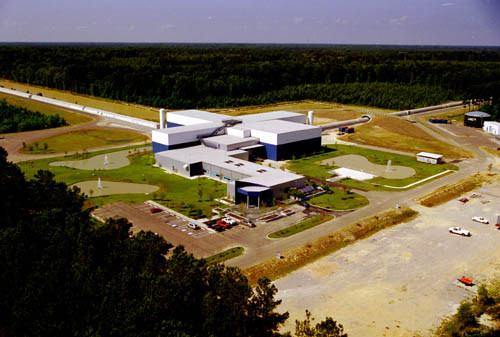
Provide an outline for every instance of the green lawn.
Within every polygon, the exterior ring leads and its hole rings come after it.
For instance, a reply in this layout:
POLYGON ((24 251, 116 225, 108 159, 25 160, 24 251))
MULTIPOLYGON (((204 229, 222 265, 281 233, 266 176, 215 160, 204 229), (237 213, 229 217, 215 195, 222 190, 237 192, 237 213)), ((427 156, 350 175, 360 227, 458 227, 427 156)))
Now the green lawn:
POLYGON ((415 169, 416 173, 414 176, 403 179, 390 179, 379 177, 363 182, 350 179, 344 179, 338 182, 351 187, 369 190, 396 191, 379 185, 386 185, 398 187, 405 186, 447 170, 458 170, 458 167, 452 164, 446 164, 436 165, 417 162, 415 157, 379 151, 348 145, 325 145, 325 153, 290 161, 287 168, 292 171, 308 176, 322 179, 326 179, 333 176, 328 172, 338 167, 319 164, 321 161, 327 159, 349 154, 354 154, 366 157, 370 162, 381 165, 386 165, 388 160, 391 160, 393 166, 398 165, 411 167, 415 169))
POLYGON ((332 215, 326 214, 324 215, 319 215, 294 225, 290 226, 278 231, 272 233, 267 236, 270 238, 285 238, 303 231, 316 226, 320 224, 330 220, 334 218, 332 215))
POLYGON ((334 210, 348 210, 358 208, 365 206, 369 204, 369 202, 367 198, 359 194, 352 192, 345 192, 338 189, 332 189, 330 193, 324 194, 317 197, 312 198, 307 201, 310 203, 322 207, 334 210))
MULTIPOLYGON (((144 183, 159 186, 161 190, 150 195, 140 194, 121 194, 102 197, 90 198, 89 201, 98 206, 118 201, 122 201, 130 203, 136 203, 151 199, 188 216, 197 217, 203 214, 211 214, 211 209, 221 205, 213 199, 224 196, 226 192, 226 185, 217 181, 205 178, 190 180, 174 174, 168 174, 162 169, 153 167, 154 157, 152 153, 137 152, 133 147, 129 147, 131 155, 129 158, 132 163, 128 166, 113 170, 81 170, 64 167, 49 166, 49 162, 64 160, 80 159, 82 155, 76 156, 65 156, 18 163, 28 179, 33 177, 39 169, 48 170, 54 174, 56 181, 64 182, 69 185, 80 181, 95 180, 99 177, 103 180, 137 183, 144 183), (200 199, 200 190, 202 191, 200 199)), ((123 150, 127 148, 118 149, 89 153, 88 157, 110 152, 123 150)))
POLYGON ((110 145, 117 145, 131 143, 143 142, 147 141, 147 136, 136 132, 111 129, 82 129, 80 130, 72 131, 65 133, 38 140, 35 142, 28 144, 20 151, 23 153, 35 154, 58 153, 62 153, 76 151, 82 151, 94 148, 102 147, 110 145))
POLYGON ((240 255, 244 253, 244 248, 242 247, 235 247, 229 249, 222 252, 206 258, 206 261, 210 264, 219 263, 231 259, 240 255))

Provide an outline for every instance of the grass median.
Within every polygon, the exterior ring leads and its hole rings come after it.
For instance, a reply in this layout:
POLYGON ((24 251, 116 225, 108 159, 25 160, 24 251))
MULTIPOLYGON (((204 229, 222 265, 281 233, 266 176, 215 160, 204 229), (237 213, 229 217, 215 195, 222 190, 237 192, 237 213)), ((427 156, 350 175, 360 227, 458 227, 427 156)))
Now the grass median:
POLYGON ((219 263, 220 263, 225 261, 236 257, 242 255, 244 251, 244 247, 235 247, 226 250, 222 252, 211 256, 204 259, 210 264, 219 263))
POLYGON ((284 276, 302 267, 334 252, 348 245, 353 243, 357 240, 365 238, 385 228, 390 227, 403 222, 407 222, 413 219, 418 213, 412 209, 403 207, 398 209, 390 209, 359 221, 304 245, 283 253, 279 259, 275 257, 243 270, 251 284, 255 285, 260 278, 265 277, 275 280, 284 276))
POLYGON ((366 206, 370 203, 367 198, 359 194, 349 191, 345 192, 339 189, 330 189, 330 192, 316 197, 314 197, 308 200, 309 203, 320 207, 327 208, 333 210, 348 210, 355 209, 366 206))
POLYGON ((312 218, 306 220, 297 224, 290 226, 278 231, 272 233, 267 236, 270 238, 285 238, 316 226, 330 220, 334 218, 332 215, 324 214, 326 215, 318 215, 312 218))

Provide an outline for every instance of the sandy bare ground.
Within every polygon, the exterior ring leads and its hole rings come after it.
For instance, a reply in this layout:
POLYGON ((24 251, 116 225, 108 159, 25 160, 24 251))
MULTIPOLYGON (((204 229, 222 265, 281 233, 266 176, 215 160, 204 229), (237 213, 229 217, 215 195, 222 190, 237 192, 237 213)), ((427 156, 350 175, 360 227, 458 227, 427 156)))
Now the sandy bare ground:
POLYGON ((404 179, 412 176, 416 173, 414 169, 410 167, 403 166, 391 165, 388 171, 386 165, 379 165, 371 162, 363 156, 357 155, 346 155, 327 159, 321 161, 321 165, 333 165, 356 170, 382 177, 392 179, 404 179))
POLYGON ((483 281, 494 275, 500 275, 500 232, 492 224, 486 225, 470 221, 473 216, 484 216, 493 221, 500 212, 500 185, 490 185, 479 190, 480 198, 473 198, 466 204, 453 200, 441 206, 429 209, 422 206, 411 205, 421 213, 415 220, 378 233, 322 259, 275 282, 279 290, 278 297, 284 300, 279 310, 290 312, 291 316, 287 328, 292 331, 295 319, 304 319, 304 309, 309 309, 317 319, 330 316, 342 323, 350 336, 413 336, 417 330, 423 335, 430 335, 429 330, 439 323, 443 317, 454 312, 461 301, 472 293, 456 286, 453 282, 464 274, 472 277, 474 281, 483 281), (470 230, 473 235, 469 238, 450 234, 447 229, 452 226, 458 226, 470 230))
POLYGON ((87 195, 95 197, 117 194, 140 193, 152 193, 158 190, 159 187, 152 185, 131 183, 115 182, 105 181, 101 181, 102 188, 98 189, 98 180, 92 181, 83 181, 69 186, 76 186, 81 189, 81 191, 87 195), (91 189, 93 192, 89 193, 91 189))

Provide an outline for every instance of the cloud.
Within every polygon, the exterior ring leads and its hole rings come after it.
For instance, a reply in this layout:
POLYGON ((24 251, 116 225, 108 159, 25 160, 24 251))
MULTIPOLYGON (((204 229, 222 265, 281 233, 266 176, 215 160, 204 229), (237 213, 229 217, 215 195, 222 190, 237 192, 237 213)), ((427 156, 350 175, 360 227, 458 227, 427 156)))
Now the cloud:
POLYGON ((391 24, 400 25, 401 25, 406 21, 408 17, 406 16, 402 16, 399 18, 394 18, 389 21, 391 24))
POLYGON ((302 23, 304 20, 304 18, 302 17, 295 17, 294 20, 295 23, 302 23))
POLYGON ((444 7, 449 6, 453 6, 457 4, 455 3, 450 2, 446 3, 443 3, 440 5, 444 7))
POLYGON ((337 18, 335 21, 336 24, 342 25, 349 24, 350 21, 346 19, 343 19, 337 18))

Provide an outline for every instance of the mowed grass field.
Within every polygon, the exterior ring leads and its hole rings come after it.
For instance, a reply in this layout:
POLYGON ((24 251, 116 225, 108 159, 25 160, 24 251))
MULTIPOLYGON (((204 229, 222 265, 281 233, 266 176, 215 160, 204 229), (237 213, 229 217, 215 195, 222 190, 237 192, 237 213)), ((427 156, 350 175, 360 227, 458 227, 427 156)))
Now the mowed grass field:
POLYGON ((310 111, 314 111, 314 125, 319 125, 339 121, 358 118, 372 111, 387 113, 395 111, 393 110, 362 106, 348 105, 333 103, 310 101, 301 101, 297 102, 287 102, 258 106, 251 106, 235 108, 219 109, 209 109, 209 111, 234 116, 239 116, 258 113, 283 110, 288 111, 306 114, 310 111))
POLYGON ((136 132, 111 129, 81 129, 50 137, 41 139, 27 145, 19 151, 22 153, 31 154, 64 153, 76 151, 82 151, 112 145, 117 145, 130 143, 145 142, 148 140, 147 136, 136 132))
POLYGON ((211 208, 222 206, 213 199, 225 196, 226 192, 226 185, 218 181, 205 178, 191 180, 175 174, 166 173, 163 169, 151 166, 155 163, 154 155, 150 152, 137 150, 133 147, 123 147, 118 149, 98 151, 87 154, 89 158, 96 155, 129 149, 130 153, 129 159, 131 164, 122 168, 111 170, 80 170, 66 167, 50 166, 49 163, 55 161, 81 159, 81 155, 64 156, 17 163, 28 179, 32 179, 39 169, 51 171, 55 176, 55 180, 70 185, 78 182, 92 180, 96 181, 96 189, 98 177, 103 181, 109 181, 135 183, 154 185, 160 188, 156 193, 147 195, 143 193, 129 194, 119 194, 102 197, 89 198, 89 202, 96 207, 119 201, 127 202, 131 204, 143 202, 152 199, 185 215, 193 215, 198 209, 204 214, 212 215, 211 208), (203 191, 200 198, 199 190, 203 191))
POLYGON ((416 174, 408 178, 400 179, 390 179, 379 177, 374 178, 364 182, 351 179, 342 179, 339 182, 347 186, 367 190, 393 191, 395 190, 380 185, 385 185, 397 187, 401 187, 448 170, 458 170, 458 167, 452 164, 444 164, 438 165, 428 164, 416 161, 416 157, 385 152, 347 145, 337 145, 330 145, 324 146, 325 152, 320 154, 299 159, 289 161, 287 167, 291 171, 308 176, 322 179, 326 179, 333 176, 328 172, 338 167, 320 164, 323 160, 349 154, 359 155, 365 157, 369 162, 385 166, 390 159, 393 166, 397 165, 411 167, 415 170, 416 174))
POLYGON ((432 118, 439 119, 446 119, 450 121, 452 123, 458 123, 462 124, 464 120, 464 114, 469 111, 469 107, 465 108, 461 107, 455 109, 444 112, 423 116, 420 119, 423 121, 430 121, 428 120, 432 118))
POLYGON ((45 115, 58 115, 65 119, 68 125, 74 125, 78 124, 87 123, 93 120, 93 118, 82 114, 72 112, 52 106, 34 101, 1 93, 0 94, 0 101, 5 100, 9 104, 15 106, 21 107, 33 111, 37 111, 45 115))
POLYGON ((436 139, 413 123, 398 117, 376 117, 370 122, 359 126, 355 128, 356 132, 352 134, 341 136, 339 139, 351 142, 369 145, 411 153, 428 152, 442 154, 445 160, 451 160, 465 158, 472 158, 474 155, 468 151, 451 145, 436 139))
POLYGON ((336 188, 332 188, 330 193, 324 194, 310 199, 307 201, 311 204, 330 209, 335 210, 347 210, 359 208, 370 204, 367 198, 359 194, 352 192, 345 192, 336 188))
POLYGON ((83 105, 112 112, 135 117, 153 121, 159 121, 159 116, 158 109, 148 107, 119 101, 107 100, 107 99, 73 93, 66 91, 51 89, 44 87, 37 86, 19 83, 2 79, 0 79, 0 85, 6 88, 13 89, 24 92, 28 91, 33 94, 41 93, 45 97, 83 105))

